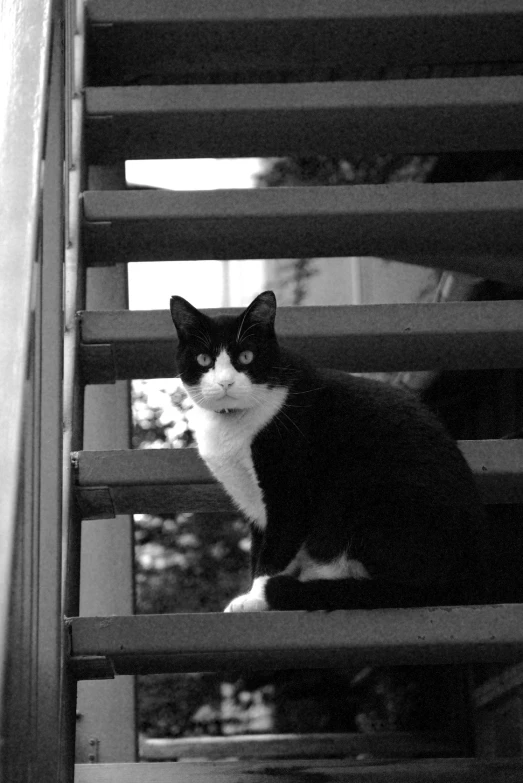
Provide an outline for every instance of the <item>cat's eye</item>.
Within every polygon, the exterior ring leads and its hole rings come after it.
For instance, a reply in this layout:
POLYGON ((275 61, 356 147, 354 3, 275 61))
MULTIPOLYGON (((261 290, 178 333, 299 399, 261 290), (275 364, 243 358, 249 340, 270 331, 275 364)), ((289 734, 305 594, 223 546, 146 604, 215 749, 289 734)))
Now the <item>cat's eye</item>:
POLYGON ((211 365, 212 361, 211 357, 207 354, 201 353, 196 358, 197 361, 199 365, 203 367, 207 367, 211 365))
POLYGON ((249 364, 253 361, 254 355, 252 351, 248 350, 246 350, 241 353, 238 358, 240 363, 244 365, 248 365, 249 364))

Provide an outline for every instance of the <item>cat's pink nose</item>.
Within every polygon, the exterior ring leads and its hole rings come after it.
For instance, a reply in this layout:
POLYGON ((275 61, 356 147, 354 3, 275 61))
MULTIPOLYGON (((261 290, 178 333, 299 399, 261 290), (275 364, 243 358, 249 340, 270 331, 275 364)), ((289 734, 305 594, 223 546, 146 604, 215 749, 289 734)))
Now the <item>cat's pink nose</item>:
POLYGON ((234 381, 232 380, 221 380, 217 383, 225 390, 226 390, 231 386, 233 385, 234 381))

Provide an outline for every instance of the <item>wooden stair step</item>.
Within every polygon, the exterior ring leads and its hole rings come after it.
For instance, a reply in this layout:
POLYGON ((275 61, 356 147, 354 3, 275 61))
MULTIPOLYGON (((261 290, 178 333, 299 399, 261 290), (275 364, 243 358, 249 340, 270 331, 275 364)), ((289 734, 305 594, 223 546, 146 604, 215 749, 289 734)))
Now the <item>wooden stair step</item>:
POLYGON ((294 84, 156 86, 103 87, 86 89, 86 145, 90 162, 101 163, 137 158, 238 157, 267 157, 294 154, 347 154, 348 147, 352 156, 380 153, 431 153, 465 151, 518 149, 522 146, 521 129, 523 122, 523 76, 506 77, 294 84))
MULTIPOLYGON (((523 351, 523 300, 380 305, 283 307, 277 313, 277 329, 282 345, 306 356, 316 365, 356 372, 379 372, 407 370, 515 368, 521 366, 523 351)), ((102 383, 125 379, 174 377, 177 373, 175 354, 177 339, 169 310, 155 311, 85 311, 80 314, 83 379, 89 383, 102 383)), ((239 314, 241 309, 205 310, 208 315, 239 314)), ((170 295, 177 291, 166 291, 166 305, 170 295)))
POLYGON ((457 783, 520 783, 523 775, 523 761, 517 758, 488 760, 470 759, 400 761, 396 762, 370 761, 340 761, 336 760, 318 761, 314 760, 245 762, 211 762, 118 764, 89 764, 75 765, 75 783, 178 783, 266 783, 303 783, 308 780, 326 783, 457 783))
POLYGON ((78 452, 73 455, 76 471, 76 499, 84 519, 111 518, 122 513, 171 513, 184 511, 207 512, 229 512, 235 509, 230 499, 215 481, 195 449, 180 450, 158 449, 139 450, 89 451, 78 452))
MULTIPOLYGON (((84 519, 111 518, 116 514, 137 513, 169 513, 195 511, 231 511, 234 507, 220 485, 216 483, 195 449, 144 449, 144 450, 80 451, 73 455, 76 471, 76 497, 84 519)), ((523 440, 497 440, 475 441, 459 441, 460 447, 474 473, 483 502, 490 504, 523 503, 523 440)))
POLYGON ((93 82, 115 84, 141 76, 150 80, 190 81, 219 80, 227 83, 238 79, 276 81, 284 74, 288 79, 313 80, 342 76, 353 78, 373 70, 410 65, 504 62, 522 61, 523 15, 519 0, 458 0, 452 3, 430 2, 417 3, 412 0, 320 0, 220 0, 87 0, 87 14, 90 27, 89 47, 90 71, 93 82))
POLYGON ((363 753, 374 758, 416 758, 457 757, 464 754, 463 744, 459 738, 440 732, 379 731, 374 733, 341 733, 273 734, 186 737, 182 738, 140 738, 140 758, 146 761, 168 761, 194 759, 210 760, 238 758, 267 759, 316 758, 320 759, 356 757, 363 753))
POLYGON ((515 285, 523 283, 521 256, 523 249, 523 181, 473 183, 365 185, 178 192, 160 190, 144 191, 88 191, 84 193, 84 234, 88 263, 100 265, 129 261, 197 259, 287 258, 339 256, 377 256, 415 262, 507 281, 515 285))
POLYGON ((523 604, 497 604, 493 605, 313 612, 202 613, 68 618, 67 622, 70 641, 70 666, 79 680, 99 677, 101 660, 106 662, 106 673, 131 674, 233 670, 352 666, 514 661, 523 654, 523 604))

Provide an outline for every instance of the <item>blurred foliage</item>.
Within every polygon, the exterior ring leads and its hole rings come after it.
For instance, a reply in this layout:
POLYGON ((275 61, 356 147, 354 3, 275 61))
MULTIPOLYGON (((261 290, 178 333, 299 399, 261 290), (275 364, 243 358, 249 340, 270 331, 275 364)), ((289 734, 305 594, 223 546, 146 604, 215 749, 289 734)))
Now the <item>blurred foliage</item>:
POLYGON ((391 182, 400 182, 425 181, 437 163, 436 156, 402 155, 385 154, 369 158, 343 159, 325 156, 316 156, 302 157, 298 156, 269 160, 258 177, 257 184, 261 187, 322 186, 373 184, 383 184, 391 182))
POLYGON ((187 418, 187 412, 190 407, 190 402, 179 380, 176 378, 159 381, 135 380, 132 385, 132 442, 133 448, 182 448, 194 445, 194 438, 189 428, 187 418))
POLYGON ((137 606, 140 613, 212 612, 222 611, 229 601, 243 588, 247 587, 249 579, 248 551, 250 543, 245 523, 235 515, 183 514, 170 518, 143 516, 136 517, 136 564, 137 606))

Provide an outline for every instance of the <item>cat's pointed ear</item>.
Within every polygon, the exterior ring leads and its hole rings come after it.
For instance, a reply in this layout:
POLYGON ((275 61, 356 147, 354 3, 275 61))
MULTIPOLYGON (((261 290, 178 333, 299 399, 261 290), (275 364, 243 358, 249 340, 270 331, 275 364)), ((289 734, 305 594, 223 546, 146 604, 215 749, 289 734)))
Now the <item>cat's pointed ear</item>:
POLYGON ((246 310, 244 314, 244 318, 264 325, 273 328, 276 314, 276 298, 273 291, 265 291, 256 297, 246 310))
POLYGON ((185 339, 199 330, 201 330, 202 323, 206 322, 206 316, 198 310, 181 296, 172 296, 170 300, 170 308, 172 319, 177 331, 179 339, 185 339))

